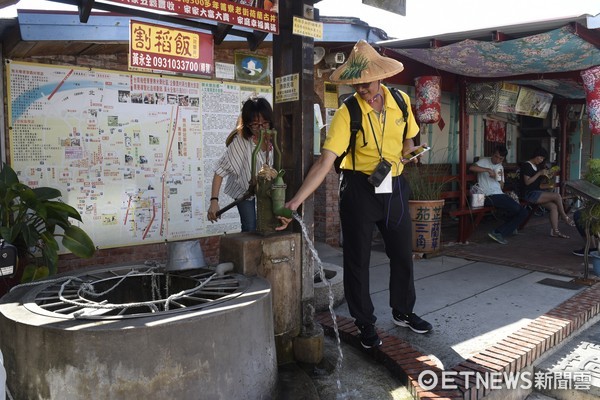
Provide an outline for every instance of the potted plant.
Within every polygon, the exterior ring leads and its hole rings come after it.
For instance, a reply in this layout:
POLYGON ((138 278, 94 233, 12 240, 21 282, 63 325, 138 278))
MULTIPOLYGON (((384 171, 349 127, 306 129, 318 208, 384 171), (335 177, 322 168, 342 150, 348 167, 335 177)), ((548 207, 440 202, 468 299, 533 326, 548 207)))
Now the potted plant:
POLYGON ((4 164, 0 173, 0 238, 16 247, 20 261, 15 266, 15 276, 20 278, 21 282, 28 282, 57 273, 59 245, 56 238, 60 237, 62 245, 78 257, 87 258, 91 257, 95 251, 95 247, 90 237, 78 226, 71 224, 70 218, 81 222, 81 217, 75 208, 59 200, 61 192, 55 188, 47 187, 32 188, 20 182, 16 173, 8 164, 4 164))
POLYGON ((427 200, 441 200, 442 193, 446 184, 446 166, 443 164, 418 164, 410 163, 405 166, 402 174, 408 182, 411 188, 411 193, 410 200, 420 201, 427 200))
MULTIPOLYGON (((596 202, 587 202, 581 211, 582 223, 589 223, 589 233, 596 236, 600 233, 600 203, 596 202)), ((597 186, 600 186, 600 159, 590 159, 588 163, 588 167, 587 171, 584 175, 584 180, 585 180, 597 186)))
POLYGON ((446 167, 442 164, 411 164, 406 164, 402 174, 406 179, 411 189, 411 195, 409 199, 409 210, 411 217, 413 229, 413 251, 423 253, 432 253, 441 250, 441 221, 444 202, 442 195, 446 181, 446 167))
MULTIPOLYGON (((584 207, 581 209, 580 220, 589 232, 590 237, 595 237, 597 242, 600 235, 600 203, 591 201, 587 201, 584 207)), ((600 159, 590 159, 588 162, 588 167, 583 179, 593 184, 600 187, 600 159)), ((600 255, 597 250, 589 253, 592 259, 594 270, 597 275, 600 275, 600 255)))

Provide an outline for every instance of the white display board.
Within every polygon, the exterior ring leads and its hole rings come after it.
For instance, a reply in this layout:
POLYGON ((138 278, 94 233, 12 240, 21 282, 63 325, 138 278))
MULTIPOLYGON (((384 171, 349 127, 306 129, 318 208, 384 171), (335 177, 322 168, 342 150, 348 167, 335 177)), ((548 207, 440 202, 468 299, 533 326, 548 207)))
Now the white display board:
MULTIPOLYGON (((8 61, 7 65, 9 110, 9 139, 10 163, 20 176, 21 181, 33 187, 50 186, 61 190, 64 201, 77 209, 82 216, 84 229, 99 248, 106 248, 193 238, 240 230, 239 216, 235 208, 224 214, 218 223, 211 224, 206 218, 214 166, 225 150, 225 138, 235 126, 243 101, 252 95, 264 95, 272 104, 272 89, 268 86, 243 85, 196 79, 8 61)), ((221 193, 220 205, 225 206, 231 200, 221 193)))

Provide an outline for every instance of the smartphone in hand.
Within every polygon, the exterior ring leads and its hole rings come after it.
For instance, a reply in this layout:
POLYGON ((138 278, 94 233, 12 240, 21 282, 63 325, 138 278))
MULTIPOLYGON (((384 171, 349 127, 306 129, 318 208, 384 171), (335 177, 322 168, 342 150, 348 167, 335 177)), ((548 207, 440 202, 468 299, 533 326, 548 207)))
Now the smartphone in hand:
POLYGON ((422 155, 426 152, 432 149, 428 146, 421 146, 409 153, 403 155, 403 158, 408 160, 409 161, 410 161, 417 157, 422 155))

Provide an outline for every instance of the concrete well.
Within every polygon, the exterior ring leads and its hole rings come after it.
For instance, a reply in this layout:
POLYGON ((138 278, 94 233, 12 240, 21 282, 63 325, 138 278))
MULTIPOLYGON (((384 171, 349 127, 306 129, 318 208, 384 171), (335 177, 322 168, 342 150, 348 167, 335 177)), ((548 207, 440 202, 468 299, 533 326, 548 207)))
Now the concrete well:
MULTIPOLYGON (((270 285, 264 278, 231 274, 217 277, 188 299, 178 298, 166 309, 150 310, 146 307, 134 307, 121 316, 107 311, 59 303, 63 299, 90 300, 76 290, 73 282, 67 285, 66 290, 56 295, 62 283, 44 283, 34 286, 17 288, 0 300, 0 346, 8 376, 7 385, 15 399, 120 399, 127 400, 144 399, 267 399, 272 397, 277 383, 277 367, 273 328, 270 285)), ((96 280, 94 287, 98 293, 108 290, 129 271, 147 268, 141 265, 128 267, 86 271, 80 278, 84 281, 96 280)), ((134 286, 152 286, 147 278, 121 282, 127 289, 122 293, 109 293, 99 299, 99 303, 115 302, 130 303, 147 300, 149 291, 134 286)), ((172 284, 171 293, 178 293, 205 280, 209 275, 205 272, 166 279, 166 274, 155 279, 159 289, 172 284)))

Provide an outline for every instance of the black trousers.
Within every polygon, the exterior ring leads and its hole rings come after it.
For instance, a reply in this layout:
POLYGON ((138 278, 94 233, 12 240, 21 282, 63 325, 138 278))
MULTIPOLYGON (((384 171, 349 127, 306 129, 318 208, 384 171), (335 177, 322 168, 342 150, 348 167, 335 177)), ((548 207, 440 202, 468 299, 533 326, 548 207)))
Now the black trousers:
POLYGON ((416 298, 414 284, 412 253, 412 231, 408 205, 410 190, 408 183, 402 176, 393 178, 393 194, 375 194, 375 189, 367 180, 367 175, 359 172, 343 171, 340 186, 340 215, 343 239, 344 281, 345 297, 351 314, 357 324, 375 324, 374 307, 370 296, 369 281, 369 267, 373 232, 376 225, 383 238, 386 253, 390 260, 389 290, 390 294, 389 304, 392 309, 401 313, 412 313, 416 298))

